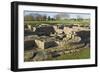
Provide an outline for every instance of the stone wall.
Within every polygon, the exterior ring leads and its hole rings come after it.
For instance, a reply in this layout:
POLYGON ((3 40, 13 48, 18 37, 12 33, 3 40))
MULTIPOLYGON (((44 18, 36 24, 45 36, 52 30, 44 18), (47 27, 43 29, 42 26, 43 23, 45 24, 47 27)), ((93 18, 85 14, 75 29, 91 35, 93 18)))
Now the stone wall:
POLYGON ((35 40, 35 44, 36 43, 38 48, 43 49, 54 47, 59 45, 54 41, 47 41, 35 40))
POLYGON ((36 47, 35 41, 33 40, 29 40, 31 41, 24 41, 24 48, 25 50, 34 49, 32 48, 36 47))
POLYGON ((54 47, 59 45, 54 41, 48 41, 50 42, 45 42, 44 46, 45 48, 49 48, 54 47))
POLYGON ((36 43, 38 48, 44 49, 45 47, 44 46, 44 42, 40 40, 37 40, 36 38, 35 43, 36 43))

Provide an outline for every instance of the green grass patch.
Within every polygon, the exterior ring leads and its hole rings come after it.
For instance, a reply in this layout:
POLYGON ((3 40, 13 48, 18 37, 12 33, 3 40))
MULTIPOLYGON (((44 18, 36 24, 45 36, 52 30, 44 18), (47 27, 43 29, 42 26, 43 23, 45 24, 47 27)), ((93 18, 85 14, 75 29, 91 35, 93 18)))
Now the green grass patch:
POLYGON ((37 25, 44 24, 54 24, 52 25, 56 24, 54 25, 59 24, 66 24, 64 25, 72 24, 76 24, 85 25, 89 25, 90 21, 89 23, 89 20, 76 21, 74 20, 53 20, 55 21, 51 20, 53 21, 49 20, 51 21, 24 21, 25 24, 37 25))
POLYGON ((64 60, 77 59, 86 59, 90 58, 90 49, 89 48, 85 48, 83 49, 79 52, 69 54, 65 54, 55 58, 51 58, 54 60, 64 60))

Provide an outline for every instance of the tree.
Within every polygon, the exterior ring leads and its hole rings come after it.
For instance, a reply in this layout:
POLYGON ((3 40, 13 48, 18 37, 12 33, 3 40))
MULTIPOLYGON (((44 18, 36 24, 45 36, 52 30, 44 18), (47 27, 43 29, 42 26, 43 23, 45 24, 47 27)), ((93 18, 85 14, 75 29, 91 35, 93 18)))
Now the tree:
POLYGON ((48 20, 51 20, 51 18, 52 17, 48 16, 48 20))
POLYGON ((55 15, 55 18, 58 20, 62 19, 60 20, 69 19, 70 15, 66 13, 57 13, 59 14, 55 15))
POLYGON ((79 15, 77 15, 77 19, 78 21, 82 21, 84 19, 79 15))
POLYGON ((45 14, 43 17, 44 22, 45 21, 47 20, 47 16, 45 14))
POLYGON ((27 21, 32 21, 33 19, 33 17, 28 15, 26 16, 24 16, 24 20, 27 21))
POLYGON ((55 19, 58 20, 60 20, 60 17, 58 13, 56 16, 55 14, 55 19))

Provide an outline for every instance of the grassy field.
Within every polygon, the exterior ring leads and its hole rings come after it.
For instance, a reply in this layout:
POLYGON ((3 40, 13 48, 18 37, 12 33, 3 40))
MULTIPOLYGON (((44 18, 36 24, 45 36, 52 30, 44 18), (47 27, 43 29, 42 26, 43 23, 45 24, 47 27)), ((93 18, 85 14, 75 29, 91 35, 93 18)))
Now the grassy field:
POLYGON ((52 25, 57 24, 66 24, 64 25, 72 24, 76 24, 85 25, 89 25, 90 21, 88 20, 74 21, 76 20, 53 20, 55 21, 51 20, 53 21, 24 21, 25 24, 37 25, 42 24, 54 24, 52 25))
POLYGON ((89 48, 85 48, 83 49, 79 52, 77 53, 65 54, 60 56, 56 58, 53 58, 53 60, 64 60, 77 59, 86 59, 90 58, 90 49, 89 48))

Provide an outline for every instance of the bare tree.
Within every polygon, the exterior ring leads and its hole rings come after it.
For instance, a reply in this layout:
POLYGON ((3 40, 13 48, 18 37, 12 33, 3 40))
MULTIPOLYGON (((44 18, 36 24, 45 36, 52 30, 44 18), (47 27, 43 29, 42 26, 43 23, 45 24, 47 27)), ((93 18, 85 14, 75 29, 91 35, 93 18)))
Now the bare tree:
POLYGON ((33 19, 33 17, 29 15, 25 16, 24 15, 24 20, 27 21, 32 21, 33 19))
POLYGON ((55 15, 55 17, 57 20, 64 19, 62 20, 66 19, 69 19, 70 15, 66 13, 57 13, 59 14, 55 15))

